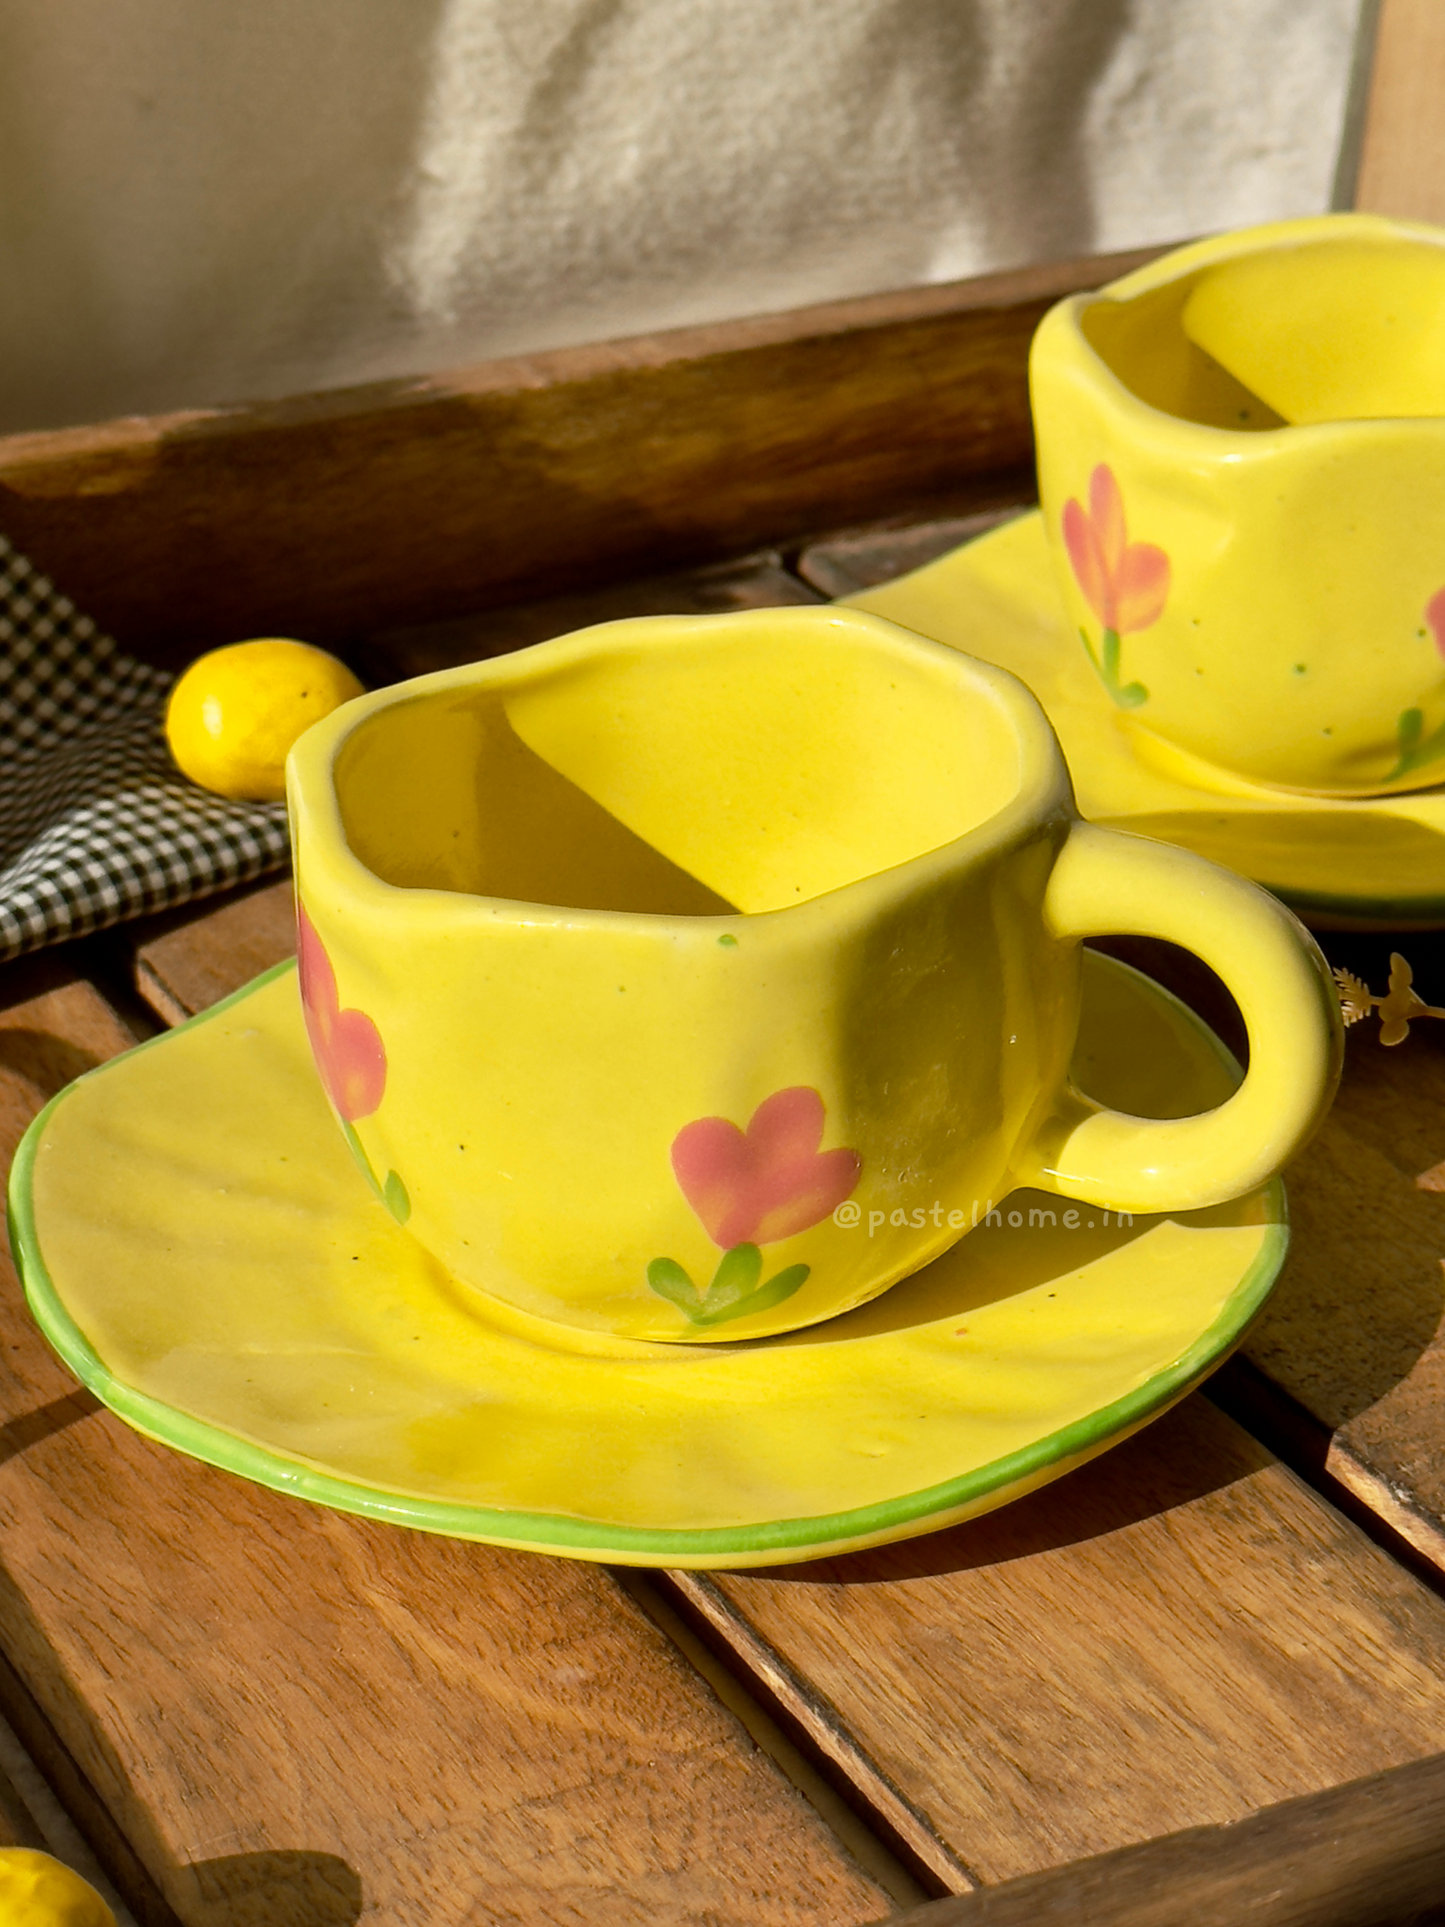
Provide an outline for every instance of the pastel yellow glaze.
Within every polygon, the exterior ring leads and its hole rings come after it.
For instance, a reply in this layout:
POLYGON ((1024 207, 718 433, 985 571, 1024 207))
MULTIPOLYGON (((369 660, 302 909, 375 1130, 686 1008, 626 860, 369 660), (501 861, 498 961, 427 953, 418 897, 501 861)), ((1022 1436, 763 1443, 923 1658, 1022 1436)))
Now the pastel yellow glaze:
POLYGON ((619 623, 367 696, 309 732, 291 755, 291 804, 303 922, 302 972, 319 1063, 356 1154, 407 1229, 456 1277, 530 1315, 639 1340, 724 1342, 807 1325, 862 1304, 957 1241, 972 1206, 1026 1182, 1124 1210, 1198 1209, 1253 1189, 1276 1171, 1322 1116, 1338 1072, 1339 1014, 1321 959, 1287 913, 1248 886, 1185 855, 1079 825, 1057 745, 1036 702, 1014 679, 857 611, 795 609, 619 623), (1164 1124, 1102 1113, 1068 1089, 1083 936, 1118 928, 1154 931, 1197 949, 1232 986, 1250 1022, 1254 1064, 1245 1087, 1216 1113, 1164 1124), (843 1202, 874 1235, 832 1215, 843 1202))
POLYGON ((1445 778, 1445 558, 1439 536, 1445 520, 1445 232, 1368 215, 1328 215, 1256 228, 1182 248, 1102 291, 1060 303, 1039 327, 1030 361, 1042 504, 1075 647, 1089 650, 1129 726, 1257 783, 1342 796, 1421 788, 1445 778))
POLYGON ((44 1852, 20 1847, 0 1848, 0 1921, 7 1927, 115 1927, 114 1915, 94 1888, 61 1862, 44 1852))
MULTIPOLYGON (((1178 1397, 1231 1347, 1259 1306, 1283 1254, 1283 1203, 1277 1185, 1212 1211, 1121 1223, 1055 1197, 1023 1191, 942 1258, 870 1305, 807 1331, 744 1346, 648 1345, 545 1325, 459 1284, 382 1208, 351 1161, 319 1089, 289 968, 212 1013, 77 1082, 43 1116, 17 1161, 12 1203, 25 1284, 45 1330, 73 1368, 132 1424, 183 1449, 300 1496, 462 1536, 637 1563, 713 1565, 793 1559, 904 1536, 986 1509, 1077 1464, 1178 1397)), ((1100 1100, 1149 1116, 1197 1110, 1226 1100, 1237 1075, 1195 1020, 1132 971, 1090 955, 1074 1075, 1100 1100)))
POLYGON ((1075 641, 1068 612, 1049 564, 1049 547, 1041 516, 1027 515, 905 577, 851 599, 857 605, 1012 671, 1036 692, 1059 736, 1084 816, 1095 822, 1174 842, 1264 884, 1319 928, 1439 926, 1445 923, 1445 789, 1366 799, 1323 798, 1284 792, 1237 778, 1125 723, 1075 641))
POLYGON ((1290 424, 1445 415, 1445 250, 1438 235, 1428 241, 1331 234, 1327 239, 1247 253, 1203 272, 1195 281, 1181 311, 1185 335, 1290 424))

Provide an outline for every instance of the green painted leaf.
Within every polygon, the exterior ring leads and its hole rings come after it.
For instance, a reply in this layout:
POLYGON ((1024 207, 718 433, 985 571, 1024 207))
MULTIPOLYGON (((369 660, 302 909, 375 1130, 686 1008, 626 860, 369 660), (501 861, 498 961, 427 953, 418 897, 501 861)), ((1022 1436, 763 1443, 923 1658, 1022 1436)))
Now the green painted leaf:
POLYGON ((1411 708, 1401 713, 1397 725, 1399 754, 1396 766, 1387 774, 1386 781, 1393 781, 1413 770, 1426 766, 1437 758, 1445 748, 1445 723, 1441 724, 1429 737, 1422 740, 1424 721, 1423 711, 1418 708, 1411 708))
POLYGON ((666 1256, 651 1260, 647 1268, 647 1281, 653 1291, 674 1304, 693 1322, 697 1322, 701 1303, 696 1289, 684 1268, 676 1261, 666 1256))
POLYGON ((702 1302, 702 1310, 705 1315, 721 1311, 755 1289, 762 1270, 762 1253, 755 1244, 741 1243, 724 1253, 702 1302))
POLYGON ((372 1190, 378 1198, 383 1197, 383 1190, 377 1180, 366 1152, 353 1125, 348 1121, 342 1120, 343 1133, 354 1158, 365 1176, 372 1190))
POLYGON ((404 1225, 411 1214, 411 1204, 407 1188, 395 1169, 389 1171, 381 1194, 387 1209, 398 1223, 404 1225))
POLYGON ((744 1243, 724 1253, 708 1290, 701 1298, 687 1272, 676 1260, 665 1257, 652 1260, 646 1269, 649 1288, 678 1307, 693 1325, 712 1326, 770 1308, 793 1294, 810 1274, 809 1265, 790 1266, 762 1285, 756 1284, 762 1269, 762 1253, 756 1245, 744 1243))
POLYGON ((787 1268, 746 1296, 717 1310, 704 1309, 694 1322, 706 1325, 714 1325, 767 1310, 794 1294, 810 1275, 810 1265, 799 1264, 787 1268))
POLYGON ((1102 673, 1112 693, 1118 695, 1118 687, 1120 652, 1120 636, 1115 629, 1106 629, 1103 634, 1102 643, 1102 673))

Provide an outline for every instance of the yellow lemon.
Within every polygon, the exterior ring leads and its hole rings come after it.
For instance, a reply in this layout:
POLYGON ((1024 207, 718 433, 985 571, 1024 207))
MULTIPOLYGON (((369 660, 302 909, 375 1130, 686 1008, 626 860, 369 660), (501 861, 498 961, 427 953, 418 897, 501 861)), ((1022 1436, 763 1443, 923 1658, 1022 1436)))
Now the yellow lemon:
POLYGON ((267 637, 229 645, 202 656, 181 675, 171 691, 164 728, 176 764, 195 783, 227 798, 267 801, 284 797, 284 762, 293 743, 309 727, 364 690, 352 672, 333 656, 300 641, 267 637))
POLYGON ((116 1927, 114 1914, 93 1887, 50 1854, 26 1848, 0 1848, 0 1921, 7 1927, 116 1927))

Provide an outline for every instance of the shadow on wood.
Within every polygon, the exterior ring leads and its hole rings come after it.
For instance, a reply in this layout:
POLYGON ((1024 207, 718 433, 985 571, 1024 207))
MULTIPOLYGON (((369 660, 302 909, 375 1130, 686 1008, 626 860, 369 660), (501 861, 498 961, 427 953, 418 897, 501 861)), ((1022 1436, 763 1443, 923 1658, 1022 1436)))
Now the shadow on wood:
POLYGON ((187 1872, 194 1879, 197 1899, 206 1921, 218 1927, 274 1927, 278 1921, 306 1922, 308 1927, 353 1927, 363 1908, 362 1880, 353 1868, 336 1855, 300 1850, 279 1850, 218 1858, 193 1864, 187 1872))
POLYGON ((85 1388, 78 1388, 75 1392, 53 1399, 24 1415, 0 1426, 0 1465, 79 1421, 102 1409, 100 1400, 85 1388))
MULTIPOLYGON (((1242 1349, 1299 1409, 1281 1404, 1266 1422, 1257 1398, 1239 1405, 1244 1388, 1236 1383, 1222 1401, 1229 1410, 1250 1410, 1250 1429, 1264 1431, 1295 1462, 1323 1466, 1332 1433, 1379 1404, 1414 1374, 1436 1343, 1445 1306, 1445 1198, 1416 1190, 1414 1175, 1445 1157, 1445 1024, 1419 1023, 1399 1047, 1381 1047, 1377 1023, 1367 1019, 1348 1033, 1344 1079, 1333 1111, 1319 1135, 1285 1174, 1293 1229, 1291 1255, 1275 1292, 1242 1349)), ((1092 940, 1091 946, 1142 969, 1198 1012, 1242 1061, 1247 1061, 1247 1041, 1238 1009, 1216 976, 1198 959, 1172 945, 1130 936, 1092 940)), ((1383 992, 1393 950, 1407 955, 1415 969, 1417 986, 1427 1001, 1445 1001, 1445 934, 1437 932, 1325 934, 1319 939, 1326 956, 1383 992)), ((1402 1486, 1418 1485, 1418 1468, 1396 1467, 1402 1486)), ((1226 1385, 1240 1376, 1226 1367, 1226 1385)))
MULTIPOLYGON (((1250 1475, 1270 1460, 1270 1454, 1241 1432, 1233 1437, 1231 1454, 1167 1453, 1150 1428, 1068 1475, 1011 1504, 950 1529, 832 1559, 768 1568, 765 1577, 774 1584, 869 1586, 1001 1566, 1100 1538, 1190 1503, 1250 1475)), ((1183 1421, 1174 1417, 1164 1421, 1172 1435, 1183 1421)))

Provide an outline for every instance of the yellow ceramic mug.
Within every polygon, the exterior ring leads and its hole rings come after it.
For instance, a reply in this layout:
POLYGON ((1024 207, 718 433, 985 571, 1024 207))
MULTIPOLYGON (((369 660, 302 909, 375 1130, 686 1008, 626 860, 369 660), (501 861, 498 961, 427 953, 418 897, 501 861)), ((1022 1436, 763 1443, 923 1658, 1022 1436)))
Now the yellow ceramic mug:
POLYGON ((1187 246, 1100 291, 1066 300, 1047 315, 1034 341, 1031 374, 1042 505, 1069 611, 1108 695, 1135 729, 1196 757, 1269 785, 1345 795, 1421 787, 1445 780, 1445 230, 1366 215, 1331 215, 1264 226, 1187 246))
POLYGON ((1321 958, 1293 917, 1258 889, 1186 852, 1082 824, 1051 727, 1027 689, 1009 675, 855 610, 792 609, 619 622, 359 698, 305 735, 288 770, 301 916, 301 989, 319 1069, 355 1153, 392 1210, 457 1277, 532 1314, 634 1339, 740 1339, 811 1323, 868 1299, 945 1248, 1014 1185, 1036 1185, 1127 1212, 1204 1206, 1252 1188, 1286 1160, 1321 1118, 1338 1072, 1339 1010, 1321 958), (1187 944, 1216 968, 1243 1007, 1254 1053, 1246 1082, 1218 1111, 1155 1123, 1104 1111, 1069 1088, 1084 935, 1122 929, 1187 944))

